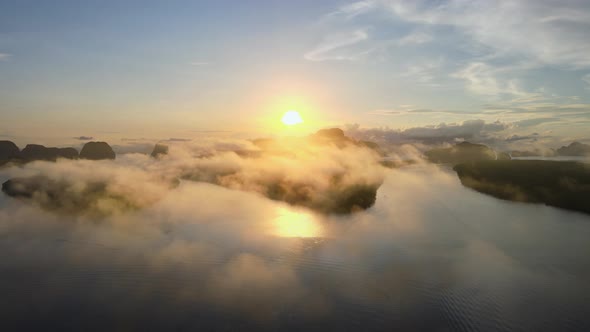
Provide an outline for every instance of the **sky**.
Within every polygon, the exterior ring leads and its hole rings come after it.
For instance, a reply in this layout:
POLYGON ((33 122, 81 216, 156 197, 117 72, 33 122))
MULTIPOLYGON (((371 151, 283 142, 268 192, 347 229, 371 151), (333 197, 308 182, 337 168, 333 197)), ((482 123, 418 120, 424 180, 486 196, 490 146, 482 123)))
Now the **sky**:
POLYGON ((0 3, 0 134, 4 137, 44 137, 103 136, 111 134, 127 137, 190 137, 200 133, 229 132, 245 135, 276 135, 285 130, 280 123, 281 114, 294 108, 305 120, 299 131, 306 132, 330 126, 406 131, 426 130, 432 132, 454 130, 481 123, 479 135, 504 139, 554 142, 589 139, 586 133, 590 125, 590 6, 587 1, 461 1, 406 1, 392 0, 338 1, 179 1, 4 1, 0 3))

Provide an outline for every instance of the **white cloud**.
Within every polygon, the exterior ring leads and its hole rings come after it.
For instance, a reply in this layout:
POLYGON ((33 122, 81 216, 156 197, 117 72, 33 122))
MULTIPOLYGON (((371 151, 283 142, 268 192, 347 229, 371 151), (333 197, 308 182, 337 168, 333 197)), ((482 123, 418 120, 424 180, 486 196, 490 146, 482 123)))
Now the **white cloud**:
POLYGON ((348 33, 340 34, 331 37, 327 39, 318 47, 304 55, 304 59, 311 61, 340 60, 354 60, 371 50, 364 50, 350 49, 349 47, 359 43, 368 39, 368 34, 365 29, 360 29, 348 33))
POLYGON ((472 92, 483 95, 494 96, 504 94, 520 96, 527 96, 530 94, 520 89, 517 79, 503 79, 499 78, 499 73, 502 69, 495 68, 483 62, 473 62, 450 76, 465 80, 467 89, 472 92))
MULTIPOLYGON (((545 69, 560 70, 572 80, 580 79, 572 71, 590 67, 590 39, 586 37, 590 28, 590 2, 574 1, 563 4, 548 0, 496 1, 476 0, 472 1, 456 0, 429 1, 425 0, 366 0, 351 3, 321 17, 316 28, 319 36, 327 36, 321 44, 305 55, 305 59, 313 61, 342 60, 356 60, 389 62, 383 67, 402 81, 408 81, 425 86, 444 86, 450 90, 456 89, 458 81, 449 78, 459 79, 466 91, 489 100, 511 99, 522 104, 526 102, 536 105, 540 99, 552 98, 554 103, 556 94, 551 90, 554 82, 546 79, 532 80, 530 74, 549 75, 545 69)), ((581 78, 590 91, 590 74, 581 78)))
POLYGON ((324 20, 328 20, 336 18, 341 18, 350 19, 368 12, 376 8, 377 4, 375 1, 368 0, 364 1, 361 1, 342 6, 335 11, 324 16, 324 20))
POLYGON ((586 2, 569 2, 565 4, 539 0, 511 1, 506 0, 494 1, 477 0, 473 1, 452 0, 439 2, 394 0, 383 2, 399 19, 418 24, 448 26, 454 27, 477 43, 486 46, 496 53, 518 55, 546 64, 564 65, 570 67, 590 67, 590 41, 587 36, 590 26, 590 5, 586 2))
POLYGON ((377 1, 365 0, 342 6, 334 11, 322 16, 318 23, 319 33, 326 36, 323 42, 304 55, 305 59, 312 61, 339 60, 347 60, 351 61, 358 60, 369 54, 375 56, 393 47, 419 45, 432 41, 433 37, 424 31, 416 31, 402 37, 390 37, 384 38, 369 35, 369 29, 376 29, 378 24, 370 18, 384 8, 381 3, 377 1), (368 16, 370 20, 365 20, 368 16))

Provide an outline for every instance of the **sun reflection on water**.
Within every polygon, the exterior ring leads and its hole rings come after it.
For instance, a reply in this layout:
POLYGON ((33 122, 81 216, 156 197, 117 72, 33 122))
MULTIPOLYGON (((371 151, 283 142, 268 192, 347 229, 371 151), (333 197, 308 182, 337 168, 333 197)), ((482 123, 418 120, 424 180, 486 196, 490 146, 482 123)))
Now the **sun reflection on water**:
POLYGON ((322 237, 324 232, 323 228, 320 222, 313 214, 301 211, 296 211, 285 208, 279 208, 278 215, 273 221, 274 235, 282 237, 298 237, 303 238, 318 237, 322 237))

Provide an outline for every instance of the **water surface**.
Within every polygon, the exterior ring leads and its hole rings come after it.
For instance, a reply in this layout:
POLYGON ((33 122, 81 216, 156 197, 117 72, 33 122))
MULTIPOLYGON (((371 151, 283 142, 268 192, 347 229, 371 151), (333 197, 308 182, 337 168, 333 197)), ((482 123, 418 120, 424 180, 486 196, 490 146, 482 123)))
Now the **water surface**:
POLYGON ((373 208, 350 216, 326 217, 249 194, 205 184, 185 182, 155 206, 136 213, 97 220, 54 215, 18 201, 0 197, 1 306, 0 321, 1 330, 247 330, 310 330, 377 331, 404 330, 450 331, 590 331, 590 216, 540 205, 530 205, 498 200, 463 187, 451 170, 419 165, 390 171, 373 208))

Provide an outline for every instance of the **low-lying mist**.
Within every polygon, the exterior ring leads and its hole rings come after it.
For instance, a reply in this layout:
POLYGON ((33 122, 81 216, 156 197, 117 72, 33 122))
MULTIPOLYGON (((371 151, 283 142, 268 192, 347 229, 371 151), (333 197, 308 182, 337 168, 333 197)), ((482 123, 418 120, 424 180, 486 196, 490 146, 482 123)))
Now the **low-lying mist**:
POLYGON ((139 154, 120 155, 117 161, 93 161, 60 159, 57 163, 34 162, 10 170, 15 178, 4 185, 3 190, 10 195, 31 200, 47 209, 70 213, 84 213, 101 215, 143 208, 157 201, 182 180, 206 182, 237 190, 255 192, 267 198, 309 208, 324 213, 348 213, 368 208, 374 204, 376 192, 383 180, 384 169, 380 164, 379 154, 374 150, 341 136, 336 140, 319 141, 311 138, 287 139, 263 142, 237 141, 202 142, 198 144, 187 142, 170 142, 162 154, 154 154, 155 158, 139 154))
POLYGON ((264 147, 249 141, 180 142, 169 145, 168 154, 155 158, 141 154, 126 154, 107 161, 69 160, 32 163, 0 170, 0 179, 42 177, 30 198, 15 199, 0 194, 0 248, 5 258, 1 267, 5 281, 0 290, 9 304, 0 315, 6 326, 39 328, 34 321, 67 328, 64 322, 97 330, 125 326, 131 329, 198 329, 218 328, 299 329, 310 324, 320 329, 345 329, 361 321, 367 330, 384 330, 396 328, 432 330, 469 322, 484 330, 497 328, 499 322, 513 328, 534 329, 549 326, 537 319, 541 311, 549 322, 582 321, 588 306, 580 300, 563 305, 562 296, 574 298, 590 289, 581 281, 590 276, 585 258, 571 253, 588 252, 588 217, 539 205, 522 205, 491 199, 463 187, 451 169, 426 163, 395 169, 382 168, 379 154, 360 145, 304 144, 297 140, 264 147), (339 199, 333 195, 346 187, 363 185, 377 185, 374 205, 367 209, 354 209, 353 213, 330 213, 326 207, 339 199), (507 310, 520 307, 534 288, 551 282, 551 286, 524 310, 507 310), (276 197, 269 194, 274 186, 284 186, 284 196, 276 197), (560 302, 559 311, 551 305, 560 302))

